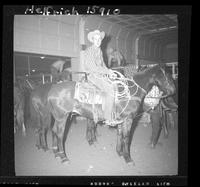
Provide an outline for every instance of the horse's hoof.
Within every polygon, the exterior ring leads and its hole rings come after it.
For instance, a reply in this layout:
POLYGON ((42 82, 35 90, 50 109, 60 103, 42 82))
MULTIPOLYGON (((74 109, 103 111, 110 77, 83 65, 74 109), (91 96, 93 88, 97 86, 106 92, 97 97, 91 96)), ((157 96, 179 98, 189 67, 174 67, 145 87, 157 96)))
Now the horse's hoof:
POLYGON ((117 151, 118 156, 121 157, 123 156, 123 152, 121 151, 117 151))
POLYGON ((42 149, 43 148, 39 145, 36 145, 36 146, 38 150, 42 149))
POLYGON ((26 133, 24 132, 22 133, 23 137, 26 137, 26 133))
POLYGON ((60 158, 59 153, 57 151, 55 154, 55 158, 57 159, 60 158))
POLYGON ((51 149, 52 153, 56 154, 57 152, 58 154, 58 149, 53 149, 55 148, 51 149))
POLYGON ((101 137, 101 134, 97 133, 96 134, 97 137, 101 137))
POLYGON ((165 134, 164 137, 164 139, 168 139, 169 138, 169 134, 165 134))
POLYGON ((159 142, 156 144, 159 146, 163 146, 163 143, 159 142))
POLYGON ((130 166, 135 166, 135 162, 132 160, 127 163, 129 167, 130 166))
POLYGON ((50 151, 49 150, 49 148, 47 147, 43 147, 44 152, 50 151))
POLYGON ((69 164, 70 162, 68 158, 66 157, 62 159, 61 162, 63 164, 69 164))
POLYGON ((135 164, 131 157, 129 156, 124 156, 125 162, 129 165, 135 165, 135 164))
POLYGON ((155 149, 156 146, 157 145, 151 142, 148 144, 148 146, 149 148, 154 149, 155 149))
POLYGON ((95 143, 91 140, 88 141, 88 142, 90 146, 95 143))
POLYGON ((152 150, 156 148, 156 146, 160 146, 164 145, 160 142, 154 143, 151 142, 148 144, 149 148, 153 149, 152 150))

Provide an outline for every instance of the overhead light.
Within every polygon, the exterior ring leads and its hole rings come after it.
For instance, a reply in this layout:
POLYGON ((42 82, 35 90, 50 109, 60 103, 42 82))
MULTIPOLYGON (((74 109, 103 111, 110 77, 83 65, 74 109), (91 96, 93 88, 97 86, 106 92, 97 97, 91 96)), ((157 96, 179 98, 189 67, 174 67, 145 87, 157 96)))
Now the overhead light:
POLYGON ((46 57, 42 56, 39 58, 43 59, 46 57))
POLYGON ((35 72, 35 69, 33 69, 32 72, 35 72))
POLYGON ((154 32, 158 30, 156 29, 154 29, 149 31, 154 32))
POLYGON ((166 30, 168 28, 161 28, 158 30, 166 30))
POLYGON ((170 26, 172 27, 168 27, 171 28, 176 28, 176 26, 170 26))

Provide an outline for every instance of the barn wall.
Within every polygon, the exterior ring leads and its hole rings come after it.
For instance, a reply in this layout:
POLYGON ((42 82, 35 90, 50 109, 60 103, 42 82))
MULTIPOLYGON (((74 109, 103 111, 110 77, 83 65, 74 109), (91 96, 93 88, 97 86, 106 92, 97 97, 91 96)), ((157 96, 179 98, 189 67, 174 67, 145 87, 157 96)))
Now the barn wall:
POLYGON ((139 38, 138 48, 138 52, 139 64, 145 65, 147 64, 151 64, 160 63, 162 61, 163 51, 163 47, 162 43, 157 42, 157 41, 152 39, 151 37, 147 36, 144 35, 139 38))
POLYGON ((168 62, 178 62, 178 44, 176 43, 171 43, 173 44, 169 44, 164 47, 163 56, 163 61, 167 63, 168 62))
POLYGON ((16 15, 14 18, 14 51, 25 52, 37 53, 60 56, 77 57, 79 54, 79 37, 78 22, 80 18, 79 16, 52 16, 30 15, 16 15))
POLYGON ((133 31, 131 31, 127 39, 128 43, 127 41, 127 50, 128 48, 127 53, 128 53, 127 57, 128 55, 127 61, 128 63, 132 63, 136 65, 137 65, 137 64, 136 60, 137 62, 138 52, 138 45, 137 40, 139 37, 138 33, 133 31))

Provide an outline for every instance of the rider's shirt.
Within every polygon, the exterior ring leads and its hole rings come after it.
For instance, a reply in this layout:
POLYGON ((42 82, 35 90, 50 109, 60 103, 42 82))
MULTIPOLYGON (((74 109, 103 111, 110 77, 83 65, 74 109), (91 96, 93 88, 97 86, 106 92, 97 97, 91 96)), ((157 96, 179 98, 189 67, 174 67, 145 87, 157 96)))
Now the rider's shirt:
POLYGON ((153 109, 159 104, 160 98, 157 97, 159 97, 163 94, 162 93, 157 86, 153 86, 151 90, 146 96, 144 100, 144 104, 145 103, 150 107, 153 109))
POLYGON ((92 46, 88 48, 87 48, 85 52, 84 63, 84 68, 86 72, 90 73, 94 73, 109 74, 109 70, 104 63, 101 49, 99 48, 97 48, 93 46, 92 46))

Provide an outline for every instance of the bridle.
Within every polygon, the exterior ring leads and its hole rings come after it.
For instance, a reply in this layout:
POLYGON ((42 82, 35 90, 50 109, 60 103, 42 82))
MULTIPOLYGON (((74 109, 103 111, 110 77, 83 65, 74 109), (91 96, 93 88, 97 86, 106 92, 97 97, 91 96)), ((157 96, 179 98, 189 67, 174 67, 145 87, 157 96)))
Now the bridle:
MULTIPOLYGON (((169 81, 163 68, 160 67, 161 70, 163 74, 165 79, 165 83, 167 83, 167 85, 165 86, 170 87, 169 81)), ((168 94, 163 95, 165 96, 161 96, 161 98, 169 97, 168 96, 168 94)))
MULTIPOLYGON (((133 86, 129 86, 129 88, 135 86, 137 86, 137 88, 134 94, 130 96, 135 96, 137 94, 138 90, 139 87, 146 95, 147 93, 147 91, 139 85, 136 83, 134 79, 128 79, 128 78, 126 79, 134 83, 134 85, 133 86)), ((167 84, 167 86, 170 86, 169 81, 163 68, 160 68, 164 76, 165 80, 165 81, 167 84)), ((148 98, 153 98, 160 99, 168 97, 168 94, 165 94, 165 95, 157 97, 150 97, 148 98)))

